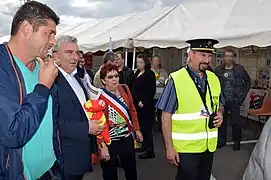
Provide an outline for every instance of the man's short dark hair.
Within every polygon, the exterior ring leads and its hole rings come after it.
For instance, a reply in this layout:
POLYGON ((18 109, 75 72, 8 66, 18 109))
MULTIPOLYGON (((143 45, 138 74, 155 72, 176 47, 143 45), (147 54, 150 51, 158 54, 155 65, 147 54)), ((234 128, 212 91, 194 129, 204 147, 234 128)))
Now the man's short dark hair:
POLYGON ((81 50, 79 50, 78 53, 82 55, 84 55, 84 52, 81 50))
POLYGON ((22 22, 26 20, 27 21, 33 26, 34 31, 38 31, 38 28, 47 24, 47 20, 53 20, 56 24, 57 26, 59 23, 59 18, 56 14, 51 8, 46 5, 36 1, 29 1, 22 5, 16 13, 13 19, 11 29, 11 36, 12 36, 16 35, 22 22))
POLYGON ((226 49, 223 53, 223 57, 224 57, 226 53, 232 53, 234 58, 235 56, 236 58, 236 55, 234 51, 235 50, 230 49, 226 49))
POLYGON ((124 59, 124 53, 122 51, 118 51, 114 53, 117 54, 115 55, 120 54, 122 59, 124 59))
POLYGON ((114 62, 115 60, 115 58, 116 54, 110 51, 108 52, 106 52, 103 57, 102 60, 104 64, 108 62, 109 61, 114 62))

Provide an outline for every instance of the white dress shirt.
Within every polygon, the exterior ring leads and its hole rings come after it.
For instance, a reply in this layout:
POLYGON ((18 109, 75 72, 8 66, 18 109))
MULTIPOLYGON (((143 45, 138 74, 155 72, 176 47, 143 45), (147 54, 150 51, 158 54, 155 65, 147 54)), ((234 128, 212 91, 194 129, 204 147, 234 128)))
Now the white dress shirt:
POLYGON ((86 97, 84 91, 81 86, 77 80, 74 76, 77 72, 77 69, 76 69, 70 74, 69 74, 59 67, 59 70, 65 78, 73 90, 81 104, 84 111, 87 117, 88 117, 87 113, 84 108, 84 104, 86 103, 86 97))

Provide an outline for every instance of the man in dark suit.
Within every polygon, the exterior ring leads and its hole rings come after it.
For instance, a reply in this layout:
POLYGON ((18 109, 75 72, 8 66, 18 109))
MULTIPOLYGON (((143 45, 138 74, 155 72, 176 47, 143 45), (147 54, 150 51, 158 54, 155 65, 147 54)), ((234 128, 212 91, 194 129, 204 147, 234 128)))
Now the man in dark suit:
POLYGON ((117 56, 117 64, 119 71, 120 75, 119 82, 121 84, 125 84, 131 88, 131 84, 133 72, 129 67, 125 66, 125 60, 124 53, 122 51, 118 51, 115 53, 117 56))
POLYGON ((78 68, 77 66, 78 73, 81 78, 84 78, 85 73, 87 73, 89 76, 92 84, 94 77, 94 75, 91 70, 86 68, 85 65, 85 59, 83 51, 79 51, 78 53, 79 57, 78 68))
POLYGON ((55 55, 61 65, 59 68, 60 72, 55 82, 55 87, 56 91, 53 98, 55 107, 54 108, 54 113, 58 123, 59 132, 61 148, 63 160, 63 179, 68 180, 81 180, 86 172, 91 171, 91 153, 95 152, 95 148, 97 152, 96 139, 94 135, 100 134, 104 127, 99 125, 100 121, 89 121, 86 113, 83 107, 84 103, 89 99, 87 96, 86 90, 83 85, 77 72, 77 66, 79 58, 78 51, 77 38, 70 36, 62 36, 57 39, 57 44, 55 48, 55 55))

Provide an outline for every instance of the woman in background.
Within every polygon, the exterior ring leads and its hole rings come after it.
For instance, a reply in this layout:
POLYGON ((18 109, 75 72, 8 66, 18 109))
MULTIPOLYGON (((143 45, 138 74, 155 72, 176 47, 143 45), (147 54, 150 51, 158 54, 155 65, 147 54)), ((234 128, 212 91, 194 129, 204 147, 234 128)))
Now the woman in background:
POLYGON ((144 138, 143 147, 142 150, 146 152, 138 157, 141 159, 147 159, 155 157, 153 140, 152 127, 154 120, 154 113, 155 109, 154 102, 154 98, 156 91, 156 80, 155 75, 150 69, 150 64, 147 56, 143 54, 138 54, 136 61, 137 70, 133 76, 132 81, 131 89, 135 107, 138 115, 140 128, 144 138))

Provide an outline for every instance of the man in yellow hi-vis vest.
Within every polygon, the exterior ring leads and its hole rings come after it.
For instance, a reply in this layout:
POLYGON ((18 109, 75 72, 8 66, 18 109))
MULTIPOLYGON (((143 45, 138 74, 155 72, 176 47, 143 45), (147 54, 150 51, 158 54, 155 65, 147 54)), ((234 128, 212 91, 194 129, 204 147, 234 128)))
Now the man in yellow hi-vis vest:
POLYGON ((224 99, 221 94, 221 88, 219 80, 215 74, 207 70, 209 63, 211 62, 214 51, 214 45, 218 43, 218 40, 208 39, 196 39, 187 41, 190 45, 190 50, 188 54, 189 61, 188 65, 175 72, 171 73, 169 79, 162 95, 157 103, 157 107, 163 111, 162 118, 162 125, 166 148, 166 155, 169 162, 178 167, 178 170, 176 180, 209 180, 211 175, 213 159, 213 154, 216 150, 218 133, 217 128, 222 124, 223 118, 223 109, 224 99))

